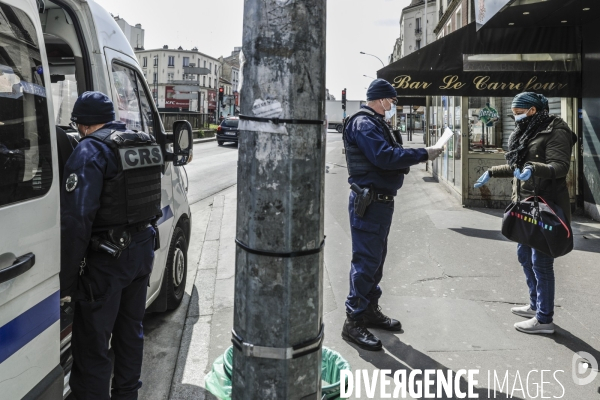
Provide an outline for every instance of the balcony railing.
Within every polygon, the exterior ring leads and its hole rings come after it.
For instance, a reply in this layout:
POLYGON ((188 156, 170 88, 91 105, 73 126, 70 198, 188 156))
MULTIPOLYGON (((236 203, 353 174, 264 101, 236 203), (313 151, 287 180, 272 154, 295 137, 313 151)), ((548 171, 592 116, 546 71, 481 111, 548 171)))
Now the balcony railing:
POLYGON ((415 34, 417 34, 417 35, 422 33, 422 28, 419 27, 415 29, 415 34))

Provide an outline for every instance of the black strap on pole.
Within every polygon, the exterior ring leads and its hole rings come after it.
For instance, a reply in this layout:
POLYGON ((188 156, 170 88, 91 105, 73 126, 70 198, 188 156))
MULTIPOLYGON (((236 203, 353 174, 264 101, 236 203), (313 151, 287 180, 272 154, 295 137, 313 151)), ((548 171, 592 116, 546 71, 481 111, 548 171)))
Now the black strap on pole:
POLYGON ((244 115, 241 114, 238 116, 240 120, 246 120, 251 121, 272 123, 277 125, 280 124, 290 124, 311 125, 325 125, 325 121, 323 120, 294 119, 267 118, 244 115))
POLYGON ((247 252, 253 254, 278 258, 290 258, 306 256, 315 254, 319 253, 323 250, 325 243, 325 239, 323 240, 318 248, 293 252, 282 253, 259 250, 250 248, 245 244, 239 240, 235 239, 236 244, 241 248, 247 252))

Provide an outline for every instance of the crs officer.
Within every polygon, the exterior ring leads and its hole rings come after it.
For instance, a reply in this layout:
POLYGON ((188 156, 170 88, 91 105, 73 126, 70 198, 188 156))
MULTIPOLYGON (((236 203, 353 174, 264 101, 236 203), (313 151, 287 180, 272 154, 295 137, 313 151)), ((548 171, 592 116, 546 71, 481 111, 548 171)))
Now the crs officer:
POLYGON ((350 291, 346 301, 346 317, 341 336, 347 341, 352 342, 367 350, 380 350, 382 346, 381 341, 367 329, 372 327, 393 331, 401 331, 401 323, 383 314, 378 304, 382 291, 380 287, 387 250, 387 241, 394 209, 394 197, 403 184, 404 178, 410 166, 436 158, 443 150, 435 148, 404 149, 399 141, 384 120, 392 118, 396 110, 397 94, 395 88, 388 82, 382 79, 377 79, 372 82, 367 92, 367 105, 346 120, 343 134, 349 177, 348 181, 352 186, 349 201, 349 212, 352 242, 352 257, 350 275, 350 291))
POLYGON ((74 304, 74 313, 72 343, 73 365, 69 384, 77 400, 107 399, 137 399, 143 354, 143 332, 142 321, 145 310, 147 288, 158 240, 155 222, 160 216, 162 153, 153 136, 146 133, 128 130, 123 122, 115 121, 114 105, 105 94, 98 92, 85 92, 75 102, 71 120, 75 123, 82 138, 65 165, 61 197, 61 298, 71 297, 74 304), (108 353, 110 340, 114 353, 114 377, 110 394, 111 362, 108 353))

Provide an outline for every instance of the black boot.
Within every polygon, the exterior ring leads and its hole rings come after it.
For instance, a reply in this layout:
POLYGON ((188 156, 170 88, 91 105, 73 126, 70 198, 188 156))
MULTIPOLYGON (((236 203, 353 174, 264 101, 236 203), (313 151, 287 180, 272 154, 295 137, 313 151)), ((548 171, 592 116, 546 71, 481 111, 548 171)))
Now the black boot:
POLYGON ((365 322, 365 326, 369 328, 377 328, 386 330, 391 331, 398 331, 402 330, 401 323, 397 320, 390 318, 383 314, 380 307, 376 304, 370 303, 367 308, 365 312, 362 314, 365 322))
POLYGON ((352 319, 348 316, 342 329, 342 338, 347 341, 354 343, 365 350, 374 351, 382 350, 382 344, 380 340, 367 329, 362 318, 352 319))

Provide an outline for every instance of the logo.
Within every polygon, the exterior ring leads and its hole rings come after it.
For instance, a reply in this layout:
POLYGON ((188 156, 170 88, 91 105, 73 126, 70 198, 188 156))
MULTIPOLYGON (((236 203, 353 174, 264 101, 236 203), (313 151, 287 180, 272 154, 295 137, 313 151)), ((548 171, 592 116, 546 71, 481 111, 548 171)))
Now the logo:
POLYGON ((598 362, 595 357, 588 353, 583 351, 581 351, 574 354, 572 360, 572 377, 575 384, 582 386, 587 385, 594 381, 598 374, 598 362))
POLYGON ((159 165, 163 165, 163 159, 161 150, 158 145, 152 145, 152 146, 124 148, 119 149, 123 170, 133 169, 159 165))
POLYGON ((78 177, 75 173, 71 173, 73 174, 70 174, 66 181, 66 191, 68 192, 72 192, 76 187, 78 183, 78 177))

